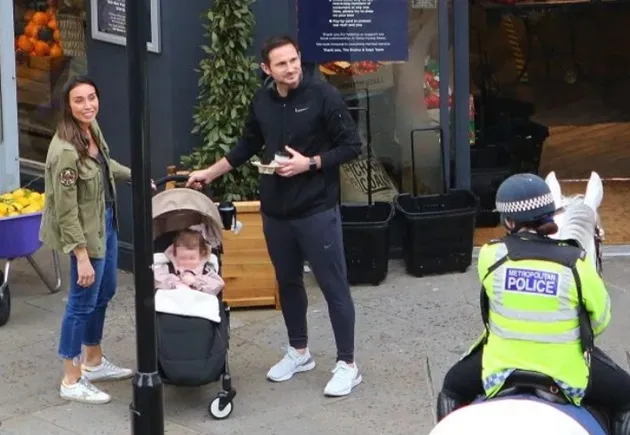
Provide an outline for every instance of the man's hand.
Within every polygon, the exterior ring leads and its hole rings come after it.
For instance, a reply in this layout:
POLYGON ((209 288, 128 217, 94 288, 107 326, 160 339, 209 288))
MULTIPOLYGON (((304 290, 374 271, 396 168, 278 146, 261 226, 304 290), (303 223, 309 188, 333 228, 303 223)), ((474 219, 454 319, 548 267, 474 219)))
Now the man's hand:
POLYGON ((208 184, 212 181, 209 169, 199 170, 191 172, 187 181, 186 187, 192 187, 196 189, 202 189, 203 185, 208 184))
POLYGON ((291 159, 285 162, 279 163, 280 167, 276 171, 277 174, 284 177, 292 177, 301 173, 303 173, 309 170, 309 158, 304 156, 298 152, 294 150, 288 146, 285 146, 286 151, 291 155, 291 159))

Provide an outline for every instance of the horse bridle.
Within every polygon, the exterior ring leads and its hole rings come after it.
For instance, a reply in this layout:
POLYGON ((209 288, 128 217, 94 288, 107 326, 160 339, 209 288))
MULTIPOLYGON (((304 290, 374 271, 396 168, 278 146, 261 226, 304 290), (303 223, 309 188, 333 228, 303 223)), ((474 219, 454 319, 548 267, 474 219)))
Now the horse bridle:
MULTIPOLYGON (((603 228, 596 222, 594 232, 594 238, 596 261, 596 267, 598 272, 601 276, 603 272, 603 254, 602 245, 605 238, 603 228)), ((560 213, 566 211, 566 207, 562 206, 557 209, 555 213, 560 213)))
POLYGON ((595 229, 595 234, 594 238, 596 255, 596 266, 598 271, 600 275, 602 275, 603 269, 603 251, 602 246, 604 239, 604 234, 603 230, 600 226, 596 224, 595 229))

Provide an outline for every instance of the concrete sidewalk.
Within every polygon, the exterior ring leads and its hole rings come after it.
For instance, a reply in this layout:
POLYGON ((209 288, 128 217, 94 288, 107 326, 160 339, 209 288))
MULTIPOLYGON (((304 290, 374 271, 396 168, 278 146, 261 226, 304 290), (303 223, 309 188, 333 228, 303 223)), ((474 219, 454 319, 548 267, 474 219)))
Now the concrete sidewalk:
MULTIPOLYGON (((298 435, 325 434, 427 434, 432 426, 434 396, 446 371, 470 345, 481 329, 478 304, 479 286, 474 266, 467 273, 417 279, 406 275, 399 261, 391 262, 389 278, 379 287, 357 287, 353 289, 357 312, 356 346, 358 363, 365 380, 350 397, 338 399, 325 398, 322 393, 334 363, 334 343, 325 303, 310 276, 309 332, 311 339, 310 347, 318 365, 314 371, 299 375, 287 383, 273 384, 265 380, 266 372, 280 357, 286 344, 284 324, 280 313, 273 310, 239 310, 233 312, 230 360, 234 385, 237 390, 232 417, 224 421, 212 421, 206 409, 220 387, 216 384, 198 388, 165 386, 166 432, 171 435, 284 434, 298 435)), ((67 291, 51 296, 25 260, 15 263, 10 283, 13 299, 13 312, 9 323, 0 330, 0 435, 130 434, 129 407, 132 392, 131 381, 101 384, 116 400, 105 406, 89 406, 64 402, 58 395, 61 365, 56 355, 59 327, 67 291)), ((108 357, 118 364, 135 368, 135 332, 132 276, 121 272, 119 290, 108 313, 104 343, 108 357)), ((626 258, 605 261, 605 274, 613 301, 613 324, 599 343, 623 366, 627 366, 630 300, 626 258)), ((50 253, 43 251, 35 256, 51 272, 50 253)), ((68 267, 63 264, 64 278, 68 267)))

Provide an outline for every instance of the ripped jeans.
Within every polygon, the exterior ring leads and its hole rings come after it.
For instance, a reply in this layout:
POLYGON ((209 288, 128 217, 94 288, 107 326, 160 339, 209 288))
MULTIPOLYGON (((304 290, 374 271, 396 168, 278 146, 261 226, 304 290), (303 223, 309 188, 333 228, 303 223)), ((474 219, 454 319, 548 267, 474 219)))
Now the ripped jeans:
POLYGON ((90 260, 95 272, 95 278, 93 284, 88 288, 77 285, 78 275, 77 258, 71 254, 70 275, 70 289, 61 327, 61 334, 58 352, 60 357, 64 359, 73 359, 81 354, 82 345, 91 346, 99 345, 102 339, 106 310, 109 302, 113 297, 117 287, 118 235, 115 227, 113 207, 107 206, 105 214, 106 238, 106 253, 104 258, 91 258, 90 260))

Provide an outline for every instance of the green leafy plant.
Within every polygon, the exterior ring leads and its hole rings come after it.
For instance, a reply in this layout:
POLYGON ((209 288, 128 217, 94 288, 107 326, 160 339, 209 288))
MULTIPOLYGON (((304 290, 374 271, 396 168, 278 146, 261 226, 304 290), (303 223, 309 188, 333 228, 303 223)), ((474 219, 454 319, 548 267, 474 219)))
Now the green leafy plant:
MULTIPOLYGON (((198 82, 199 89, 198 102, 195 108, 193 133, 200 136, 204 142, 188 155, 182 157, 181 163, 188 169, 197 169, 204 168, 219 160, 236 144, 242 132, 243 125, 248 113, 251 98, 260 84, 257 72, 259 67, 254 58, 247 53, 252 43, 255 22, 251 6, 254 0, 214 0, 210 9, 204 16, 205 35, 208 39, 208 45, 201 46, 206 55, 199 63, 200 78, 198 82)), ((213 182, 212 189, 217 199, 224 200, 250 200, 258 198, 258 173, 256 168, 246 163, 213 182)))

